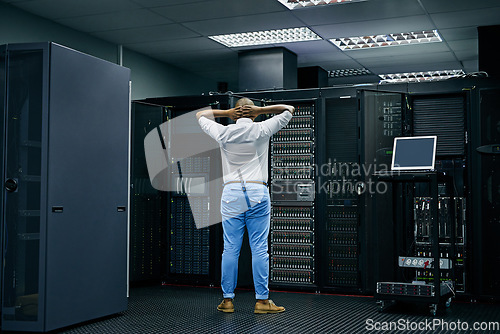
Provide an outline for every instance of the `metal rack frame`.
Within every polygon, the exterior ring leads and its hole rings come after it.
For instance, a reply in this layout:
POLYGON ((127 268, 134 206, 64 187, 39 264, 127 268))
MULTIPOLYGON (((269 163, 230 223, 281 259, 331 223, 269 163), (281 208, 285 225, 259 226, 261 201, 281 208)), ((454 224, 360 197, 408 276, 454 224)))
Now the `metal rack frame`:
MULTIPOLYGON (((439 245, 439 222, 438 199, 438 180, 447 181, 446 185, 451 186, 450 177, 434 171, 430 172, 401 173, 397 174, 386 173, 374 174, 374 177, 381 181, 385 181, 391 183, 406 183, 425 182, 430 184, 430 195, 431 199, 430 208, 432 222, 431 227, 431 246, 433 261, 434 264, 440 264, 439 245)), ((428 304, 432 315, 436 315, 438 306, 443 304, 448 307, 451 301, 451 298, 454 293, 452 289, 448 287, 449 291, 445 292, 441 291, 441 281, 440 279, 441 265, 433 265, 432 272, 434 277, 430 295, 411 295, 391 293, 389 294, 379 292, 379 285, 387 282, 377 282, 377 288, 375 294, 375 298, 379 307, 379 311, 384 311, 393 302, 400 301, 412 303, 423 303, 428 304)), ((452 229, 451 246, 451 258, 454 258, 455 246, 455 229, 452 229)), ((402 282, 389 282, 396 284, 406 284, 402 282)), ((402 228, 396 224, 394 229, 402 228)))

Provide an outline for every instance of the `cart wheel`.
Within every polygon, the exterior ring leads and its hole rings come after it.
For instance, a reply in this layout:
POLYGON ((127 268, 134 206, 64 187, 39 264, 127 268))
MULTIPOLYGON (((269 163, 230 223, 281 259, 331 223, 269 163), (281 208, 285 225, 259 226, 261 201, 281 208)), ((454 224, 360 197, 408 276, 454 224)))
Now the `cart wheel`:
POLYGON ((384 301, 380 300, 378 300, 379 301, 376 301, 377 306, 378 304, 378 312, 383 312, 385 305, 384 301))
POLYGON ((436 316, 438 305, 436 304, 431 304, 429 307, 431 315, 434 316, 436 316))
POLYGON ((451 306, 452 299, 450 296, 450 299, 449 297, 445 303, 445 307, 448 308, 451 306))

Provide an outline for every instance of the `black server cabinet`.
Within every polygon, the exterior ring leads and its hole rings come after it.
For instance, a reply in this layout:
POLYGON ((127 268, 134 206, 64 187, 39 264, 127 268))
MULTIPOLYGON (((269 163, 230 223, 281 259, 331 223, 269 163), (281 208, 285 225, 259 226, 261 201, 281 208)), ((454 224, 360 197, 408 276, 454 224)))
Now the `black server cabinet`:
POLYGON ((129 132, 130 70, 52 43, 6 45, 1 48, 1 88, 3 103, 2 133, 3 183, 1 220, 2 242, 2 296, 1 329, 19 331, 47 331, 123 311, 127 308, 127 267, 129 132))
POLYGON ((397 252, 391 231, 394 229, 393 222, 390 218, 392 214, 393 190, 388 184, 373 177, 373 172, 390 169, 394 137, 403 136, 405 99, 403 94, 390 92, 362 90, 358 92, 359 108, 359 163, 362 168, 360 178, 362 182, 357 185, 356 193, 361 194, 360 203, 360 218, 362 222, 359 233, 360 244, 364 249, 364 255, 360 257, 361 261, 360 265, 362 277, 362 285, 364 290, 369 293, 373 293, 375 289, 375 281, 388 280, 393 277, 395 269, 394 265, 397 252))
POLYGON ((500 299, 500 283, 498 278, 500 274, 500 253, 498 239, 500 231, 500 170, 499 166, 500 160, 500 114, 498 110, 498 98, 500 93, 499 82, 477 89, 474 93, 474 112, 471 116, 471 143, 470 147, 472 188, 471 203, 473 214, 472 218, 473 224, 472 230, 473 236, 472 255, 473 261, 472 266, 474 293, 483 297, 500 299))
POLYGON ((359 231, 361 226, 359 196, 356 190, 360 181, 358 158, 358 103, 355 89, 345 91, 331 92, 325 99, 325 121, 317 124, 324 124, 326 135, 324 141, 318 141, 318 148, 324 148, 326 159, 321 165, 321 176, 325 176, 328 183, 327 190, 323 244, 324 264, 323 268, 324 286, 329 290, 355 293, 361 291, 361 278, 362 272, 359 266, 363 261, 360 260, 366 251, 359 242, 359 231))

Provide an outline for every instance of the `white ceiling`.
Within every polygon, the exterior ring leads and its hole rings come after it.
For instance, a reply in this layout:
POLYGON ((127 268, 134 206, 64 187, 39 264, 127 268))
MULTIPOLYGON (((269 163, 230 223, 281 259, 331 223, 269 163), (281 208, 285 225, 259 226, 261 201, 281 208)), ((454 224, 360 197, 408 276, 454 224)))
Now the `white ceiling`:
POLYGON ((299 66, 320 66, 327 70, 351 68, 366 68, 376 74, 416 71, 462 69, 467 72, 478 71, 477 26, 500 25, 500 0, 375 0, 337 5, 311 7, 291 11, 276 0, 1 0, 27 11, 75 29, 150 56, 165 62, 219 81, 225 81, 237 86, 238 60, 238 51, 257 47, 229 48, 209 39, 208 35, 308 26, 324 39, 319 41, 279 44, 296 53, 299 66), (405 32, 437 29, 443 38, 441 43, 342 52, 329 42, 329 38, 405 32))

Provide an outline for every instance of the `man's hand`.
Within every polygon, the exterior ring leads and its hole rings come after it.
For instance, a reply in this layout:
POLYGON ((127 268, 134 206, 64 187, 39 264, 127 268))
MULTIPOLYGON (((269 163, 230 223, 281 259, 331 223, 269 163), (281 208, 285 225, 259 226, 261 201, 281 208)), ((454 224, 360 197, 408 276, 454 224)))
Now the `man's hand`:
POLYGON ((242 108, 240 107, 236 107, 227 110, 227 117, 228 117, 234 121, 235 121, 240 118, 243 117, 242 108))
POLYGON ((261 108, 257 106, 253 105, 246 105, 242 107, 242 117, 245 117, 253 119, 260 115, 261 108))

